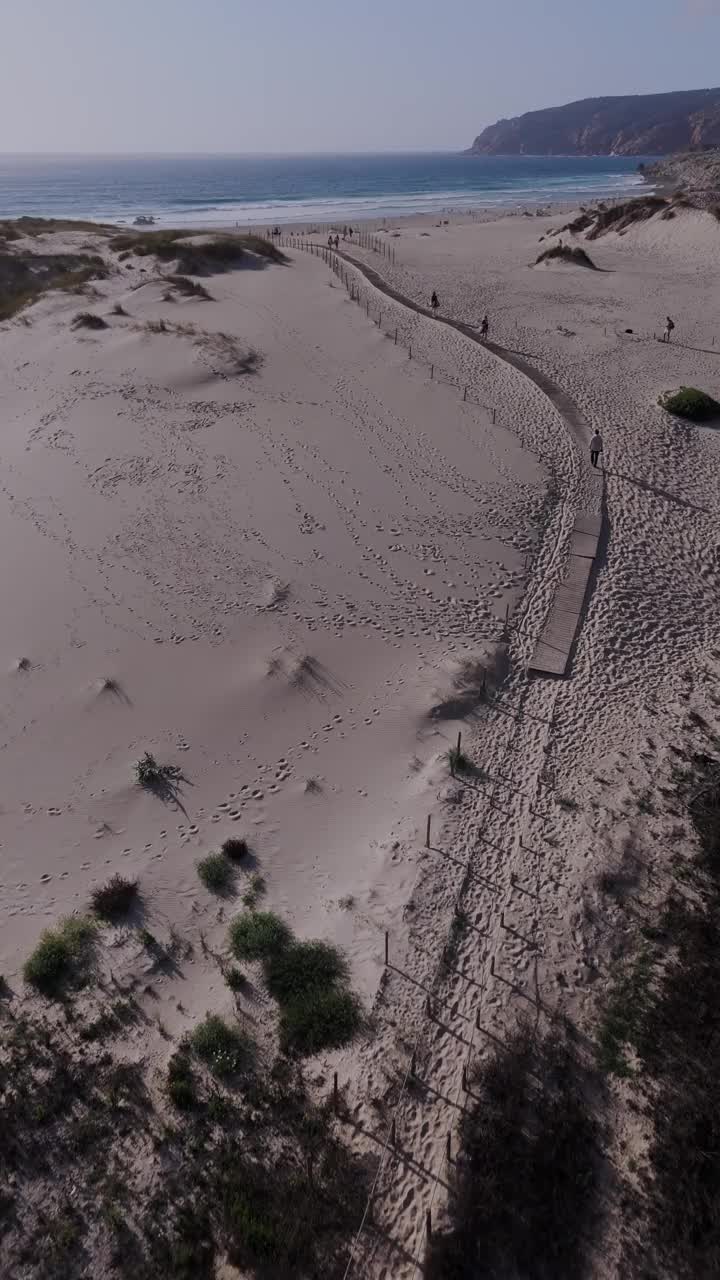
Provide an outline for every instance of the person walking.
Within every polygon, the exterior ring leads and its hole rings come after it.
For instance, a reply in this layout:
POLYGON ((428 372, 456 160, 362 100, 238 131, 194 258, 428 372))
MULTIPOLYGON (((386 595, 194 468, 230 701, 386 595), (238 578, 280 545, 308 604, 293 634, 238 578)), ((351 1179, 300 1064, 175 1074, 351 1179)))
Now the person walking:
POLYGON ((666 319, 666 323, 664 335, 664 342, 670 342, 671 334, 675 327, 674 323, 669 316, 666 319))
POLYGON ((433 291, 431 298, 431 307, 434 313, 438 310, 439 306, 439 300, 436 291, 433 291))
POLYGON ((595 432, 592 437, 590 443, 590 453, 591 463, 594 468, 597 468, 599 457, 603 450, 603 443, 602 438, 599 432, 595 432))
POLYGON ((487 313, 483 318, 480 328, 481 337, 483 340, 487 338, 489 326, 489 324, 487 313))

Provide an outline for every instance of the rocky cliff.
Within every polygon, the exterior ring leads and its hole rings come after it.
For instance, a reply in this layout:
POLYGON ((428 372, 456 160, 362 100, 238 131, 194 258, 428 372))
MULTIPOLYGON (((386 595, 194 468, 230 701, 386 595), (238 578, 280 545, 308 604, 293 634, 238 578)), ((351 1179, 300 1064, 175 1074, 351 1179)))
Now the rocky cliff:
POLYGON ((720 88, 658 94, 592 98, 533 112, 489 126, 475 139, 469 153, 481 155, 663 155, 672 152, 720 145, 720 88))
POLYGON ((720 193, 720 147, 703 151, 687 152, 670 156, 657 163, 640 166, 645 177, 656 185, 695 194, 707 194, 717 197, 720 193))

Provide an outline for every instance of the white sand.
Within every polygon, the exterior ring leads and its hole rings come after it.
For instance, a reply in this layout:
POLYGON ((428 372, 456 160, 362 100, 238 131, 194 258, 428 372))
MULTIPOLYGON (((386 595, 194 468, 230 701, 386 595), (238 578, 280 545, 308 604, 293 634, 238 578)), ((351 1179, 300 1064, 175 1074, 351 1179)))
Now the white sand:
MULTIPOLYGON (((409 1278, 422 1251, 426 1208, 443 1222, 446 1133, 455 1134, 462 1072, 506 1024, 541 1001, 594 1024, 594 1007, 626 942, 626 925, 595 884, 628 845, 657 866, 672 853, 678 820, 657 790, 669 780, 669 743, 691 744, 690 707, 715 723, 720 435, 711 429, 679 427, 656 407, 659 391, 688 382, 720 396, 720 333, 713 332, 720 263, 720 230, 708 215, 689 215, 583 245, 603 272, 529 266, 561 220, 512 218, 429 229, 400 225, 395 269, 373 253, 358 253, 400 290, 425 304, 435 287, 444 313, 476 324, 487 310, 493 340, 524 353, 570 395, 605 440, 607 537, 569 680, 530 678, 525 671, 563 569, 575 512, 598 500, 597 479, 539 388, 465 339, 361 289, 417 359, 384 337, 317 259, 294 253, 292 267, 213 278, 214 303, 163 303, 157 285, 133 293, 114 281, 100 287, 133 315, 85 338, 68 329, 76 304, 61 298, 2 328, 4 406, 2 506, 4 617, 3 924, 0 961, 11 982, 42 926, 77 905, 115 868, 134 870, 149 895, 151 926, 222 944, 226 922, 195 876, 194 860, 231 831, 250 835, 274 906, 305 936, 335 937, 350 949, 355 985, 375 1011, 374 1036, 321 1064, 338 1069, 357 1126, 345 1132, 377 1153, 395 1116, 403 1155, 385 1157, 374 1210, 388 1238, 361 1233, 352 1274, 409 1278), (515 610, 508 678, 495 705, 462 725, 465 746, 490 781, 455 785, 440 758, 460 723, 428 719, 428 710, 450 691, 457 658, 489 652, 508 601, 515 610), (257 374, 222 378, 190 338, 137 332, 135 321, 162 316, 232 333, 266 357, 257 374), (146 747, 186 769, 185 817, 131 786, 131 764, 146 747), (469 923, 456 950, 455 973, 437 975, 458 892, 469 923), (429 363, 496 410, 497 422, 427 375, 429 363), (305 691, 292 689, 292 665, 305 654, 321 665, 305 691), (414 1046, 425 1092, 402 1090, 414 1046), (669 310, 677 325, 670 349, 653 339, 669 310), (96 680, 113 676, 129 701, 96 693, 96 680), (392 969, 382 974, 383 929, 390 929, 392 969), (424 852, 424 815, 433 812, 433 850, 424 852), (11 669, 21 655, 33 663, 27 673, 11 669)), ((201 956, 159 986, 161 1019, 176 1037, 209 1008, 232 1007, 216 966, 201 956)), ((615 1275, 617 1241, 608 1227, 603 1275, 615 1275)), ((159 1037, 148 1050, 161 1061, 172 1049, 159 1037)), ((621 1159, 643 1142, 636 1125, 621 1159)))
MULTIPOLYGON (((427 725, 445 661, 462 652, 480 655, 521 593, 542 510, 545 471, 509 431, 435 381, 352 306, 322 264, 299 253, 289 266, 217 276, 208 282, 215 301, 162 302, 164 287, 131 271, 104 283, 90 309, 108 317, 110 328, 96 334, 70 327, 81 300, 56 294, 2 329, 4 421, 1 492, 3 628, 2 928, 0 966, 13 986, 21 986, 19 967, 45 925, 86 903, 91 889, 117 870, 139 877, 149 908, 148 927, 223 948, 230 904, 221 906, 198 884, 195 861, 231 834, 247 835, 267 886, 267 904, 283 913, 300 935, 337 938, 350 952, 354 985, 370 1008, 382 967, 382 930, 401 910, 416 872, 413 832, 429 804, 425 769, 450 743, 454 725, 427 725), (230 334, 264 358, 257 373, 236 376, 215 351, 188 334, 146 332, 141 325, 161 319, 230 334), (179 806, 167 805, 133 785, 132 764, 146 749, 185 771, 179 806), (119 299, 129 318, 108 315, 119 299), (109 676, 119 692, 101 688, 109 676)), ((232 1010, 232 999, 211 959, 162 984, 153 1010, 177 1036, 210 1006, 232 1010)), ((112 961, 130 972, 138 957, 132 948, 112 961)))
MULTIPOLYGON (((631 854, 656 867, 667 867, 679 839, 692 841, 672 802, 670 748, 702 747, 703 735, 686 717, 692 708, 718 729, 714 690, 720 660, 719 580, 720 434, 716 429, 680 425, 656 407, 660 390, 694 384, 720 398, 720 334, 713 302, 720 282, 720 227, 709 214, 686 213, 588 243, 576 237, 603 273, 560 265, 537 271, 530 266, 566 219, 508 219, 476 227, 462 221, 424 236, 414 227, 401 228, 394 269, 372 252, 357 253, 399 290, 426 306, 435 288, 444 314, 474 324, 488 311, 491 339, 521 353, 565 390, 605 441, 607 538, 601 543, 598 572, 569 680, 529 679, 523 671, 538 624, 533 615, 512 642, 513 671, 498 704, 486 718, 469 751, 492 779, 478 790, 457 788, 456 805, 443 807, 444 825, 424 863, 397 972, 390 971, 380 1007, 386 1030, 381 1050, 373 1046, 370 1091, 383 1107, 357 1106, 359 1124, 386 1139, 394 1115, 402 1154, 386 1153, 374 1207, 386 1238, 361 1233, 353 1274, 410 1277, 422 1255, 426 1208, 442 1226, 446 1191, 445 1142, 458 1126, 462 1065, 470 1069, 509 1020, 538 1013, 538 1005, 571 1012, 592 1035, 597 1025, 597 1002, 634 934, 611 901, 598 892, 597 875, 631 854), (468 922, 450 976, 437 969, 457 893, 468 922), (426 1091, 400 1090, 413 1046, 426 1091), (669 311, 677 326, 671 348, 655 340, 669 311), (436 997, 430 1018, 419 982, 436 997)), ((560 497, 559 518, 549 524, 526 599, 546 590, 567 550, 570 526, 562 510, 592 507, 594 483, 587 457, 566 437, 549 439, 543 453, 560 497)), ((618 1097, 617 1162, 642 1152, 643 1130, 618 1097)), ((611 1211, 597 1263, 597 1275, 616 1276, 619 1239, 611 1211)))

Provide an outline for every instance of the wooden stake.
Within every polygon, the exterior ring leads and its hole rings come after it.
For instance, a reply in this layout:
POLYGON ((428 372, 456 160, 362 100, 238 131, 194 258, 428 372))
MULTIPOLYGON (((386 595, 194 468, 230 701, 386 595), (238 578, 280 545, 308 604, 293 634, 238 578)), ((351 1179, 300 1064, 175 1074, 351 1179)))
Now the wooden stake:
POLYGON ((493 425, 495 425, 496 417, 496 412, 495 408, 493 408, 492 413, 492 421, 493 425))
POLYGON ((432 1240, 432 1220, 431 1209, 427 1209, 426 1214, 426 1235, 428 1240, 432 1240))
POLYGON ((466 1068, 464 1065, 462 1069, 461 1086, 463 1091, 467 1092, 468 1088, 467 1079, 467 1073, 466 1068))
POLYGON ((466 401, 467 399, 467 386, 465 386, 464 390, 463 401, 466 401))
POLYGON ((495 977, 495 956, 493 955, 490 962, 490 972, 491 976, 495 977))
POLYGON ((431 815, 428 815, 427 819, 426 836, 426 848, 430 848, 431 832, 431 815))
POLYGON ((458 731, 457 745, 456 750, 458 755, 460 754, 461 748, 462 733, 458 731))
POLYGON ((446 1158, 448 1163, 450 1163, 452 1158, 451 1153, 451 1134, 448 1132, 446 1140, 446 1158))
POLYGON ((389 932, 385 930, 385 966, 387 966, 389 962, 389 932))
POLYGON ((431 364, 431 368, 430 373, 431 380, 433 380, 434 376, 434 365, 431 364))
POLYGON ((396 1120, 397 1119, 393 1118, 391 1125, 390 1141, 392 1146, 395 1147, 397 1142, 397 1131, 396 1120))

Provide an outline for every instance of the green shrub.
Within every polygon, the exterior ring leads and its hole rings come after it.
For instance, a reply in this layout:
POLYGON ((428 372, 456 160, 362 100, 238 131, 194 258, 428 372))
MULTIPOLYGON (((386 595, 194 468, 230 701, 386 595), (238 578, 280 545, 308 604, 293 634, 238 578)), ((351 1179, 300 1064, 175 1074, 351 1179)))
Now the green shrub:
POLYGON ((207 889, 218 894, 227 894, 233 887, 235 879, 235 873, 232 865, 224 855, 216 852, 208 855, 197 863, 197 872, 200 879, 207 889))
POLYGON ((167 1088, 168 1097, 175 1107, 181 1110, 189 1110, 195 1107, 197 1103, 195 1079, 187 1052, 180 1048, 171 1058, 168 1065, 167 1088))
POLYGON ((358 1001, 352 992, 342 987, 332 985, 325 989, 314 988, 305 995, 294 997, 282 1006, 280 1022, 281 1045, 284 1051, 293 1051, 303 1054, 311 1054, 326 1048, 340 1047, 353 1038, 361 1025, 361 1011, 358 1001))
POLYGON ((233 966, 225 972, 225 981, 230 990, 236 993, 241 991, 247 986, 247 980, 245 974, 238 968, 233 966))
POLYGON ((696 422, 708 421, 720 415, 720 403, 707 393, 691 387, 681 387, 676 391, 663 393, 659 398, 658 404, 666 411, 676 416, 696 422))
POLYGON ((251 960, 262 959, 276 954, 289 944, 291 937, 290 930, 278 916, 270 912, 256 912, 250 911, 240 916, 231 923, 229 931, 229 940, 232 951, 237 958, 251 960))
POLYGON ((181 780, 181 770, 176 766, 159 764, 151 753, 147 752, 135 763, 136 781, 146 789, 162 794, 175 783, 181 780))
POLYGON ((48 997, 57 996, 70 981, 78 977, 81 964, 88 954, 96 932, 96 923, 88 916, 69 916, 55 928, 44 931, 39 943, 24 965, 23 976, 26 982, 48 997))
POLYGON ((249 1047, 246 1040, 238 1029, 228 1026, 221 1017, 214 1015, 207 1015, 203 1022, 198 1025, 191 1034, 190 1042, 196 1054, 217 1076, 225 1076, 235 1074, 247 1060, 249 1047))
POLYGON ((593 270, 597 270, 596 266, 586 251, 580 247, 574 246, 567 246, 558 244, 540 253, 536 260, 536 265, 546 261, 558 260, 569 264, 582 266, 593 270))
POLYGON ((73 327, 78 328, 82 327, 94 330, 100 330, 108 328, 107 322, 100 316, 96 314, 88 312, 81 312, 76 314, 73 321, 73 327))
POLYGON ((93 890, 91 897, 92 908, 95 914, 107 921, 113 922, 128 914, 131 908, 137 901, 139 896, 138 881, 126 878, 119 874, 115 874, 105 885, 93 890))
POLYGON ((196 244, 188 242, 195 233, 185 230, 173 230, 122 233, 110 241, 110 248, 118 252, 131 252, 141 256, 151 255, 162 261, 177 261, 181 275, 199 274, 214 269, 219 270, 241 264, 250 253, 265 260, 280 263, 288 261, 276 244, 257 236, 220 234, 208 239, 204 243, 196 244))
POLYGON ((469 758, 465 755, 461 749, 456 746, 451 748, 447 751, 445 756, 452 775, 459 773, 467 773, 472 772, 473 767, 469 758))
POLYGON ((187 297, 193 297, 205 300, 212 300, 212 296, 204 286, 198 282, 193 280, 188 277, 180 275, 171 275, 166 278, 178 292, 187 297))
POLYGON ((328 987, 337 982, 344 982, 347 978, 347 964, 341 953, 331 945, 320 941, 293 942, 268 958, 266 966, 266 977, 269 991, 280 1004, 328 987))

